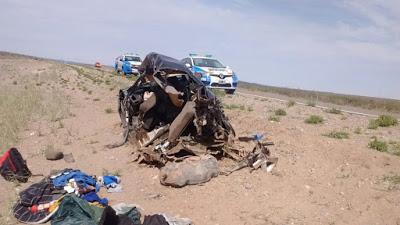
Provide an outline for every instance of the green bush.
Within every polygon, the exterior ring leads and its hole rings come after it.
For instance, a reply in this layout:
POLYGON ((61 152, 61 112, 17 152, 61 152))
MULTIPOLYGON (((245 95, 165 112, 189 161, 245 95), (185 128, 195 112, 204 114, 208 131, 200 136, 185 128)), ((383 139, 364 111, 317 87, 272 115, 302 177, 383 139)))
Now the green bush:
POLYGON ((392 175, 390 176, 386 176, 384 177, 384 181, 390 182, 397 185, 398 184, 400 184, 400 175, 392 175))
POLYGON ((286 116, 287 114, 285 110, 281 109, 277 109, 276 111, 275 109, 275 115, 278 116, 286 116))
POLYGON ((349 134, 346 132, 341 132, 333 131, 329 133, 324 135, 324 136, 337 139, 347 139, 349 138, 349 134))
POLYGON ((369 121, 368 128, 369 129, 374 129, 374 130, 378 128, 379 126, 378 122, 376 120, 372 119, 369 121))
POLYGON ((270 116, 269 119, 269 121, 278 122, 280 121, 280 117, 276 116, 270 116))
POLYGON ((398 120, 392 116, 388 115, 380 115, 376 120, 377 124, 381 127, 385 127, 394 126, 398 124, 398 120))
POLYGON ((305 120, 305 123, 312 124, 318 124, 323 123, 324 119, 320 116, 315 115, 311 115, 310 117, 305 120))
POLYGON ((327 112, 333 114, 342 114, 342 111, 338 109, 334 108, 330 108, 332 109, 328 109, 327 112))
POLYGON ((389 153, 397 156, 400 156, 400 142, 390 141, 389 140, 388 151, 389 153))
POLYGON ((106 113, 108 114, 113 113, 113 109, 111 108, 106 108, 105 110, 105 114, 106 113))
POLYGON ((295 101, 291 100, 289 102, 288 100, 287 107, 291 107, 295 105, 297 103, 295 101))
POLYGON ((361 134, 362 132, 361 128, 359 127, 357 127, 354 131, 355 134, 361 134))
POLYGON ((311 107, 315 107, 316 105, 316 103, 315 102, 310 100, 310 101, 307 102, 306 105, 311 107))
POLYGON ((398 120, 394 117, 389 115, 381 115, 376 119, 371 119, 369 122, 368 129, 376 129, 379 127, 386 127, 395 126, 398 124, 398 120))
POLYGON ((388 148, 388 146, 386 142, 384 141, 379 141, 375 136, 372 141, 369 142, 368 147, 372 149, 374 149, 381 152, 387 152, 388 148))

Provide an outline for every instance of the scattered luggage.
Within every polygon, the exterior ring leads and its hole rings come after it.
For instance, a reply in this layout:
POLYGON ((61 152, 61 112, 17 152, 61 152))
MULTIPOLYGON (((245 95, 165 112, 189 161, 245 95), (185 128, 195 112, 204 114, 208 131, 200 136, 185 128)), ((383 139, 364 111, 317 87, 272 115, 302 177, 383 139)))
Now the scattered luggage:
POLYGON ((121 214, 117 215, 116 211, 112 207, 108 206, 104 207, 99 207, 95 205, 90 204, 86 201, 72 194, 67 194, 64 198, 59 207, 59 209, 53 216, 51 221, 51 225, 114 225, 140 225, 140 223, 137 223, 137 215, 140 219, 140 214, 137 210, 136 212, 130 211, 125 214, 121 214), (135 214, 135 222, 129 218, 128 213, 135 214))
POLYGON ((60 200, 65 193, 65 191, 63 190, 56 189, 49 179, 45 179, 40 182, 33 184, 19 194, 19 201, 15 204, 13 209, 13 213, 16 219, 20 222, 30 224, 37 224, 47 222, 57 209, 60 200))
MULTIPOLYGON (((33 184, 19 193, 19 199, 13 207, 13 213, 16 219, 20 222, 28 224, 36 224, 45 223, 51 220, 51 225, 142 225, 141 218, 141 213, 138 207, 132 204, 120 203, 110 207, 107 199, 98 197, 98 192, 101 186, 108 188, 119 188, 121 180, 118 176, 107 175, 96 178, 76 169, 65 169, 61 171, 56 171, 49 176, 39 182, 33 184)), ((186 218, 177 218, 169 216, 165 214, 158 214, 151 216, 146 216, 145 221, 154 221, 146 225, 161 225, 192 225, 191 220, 186 218), (161 221, 164 223, 154 223, 161 221)), ((9 157, 10 152, 0 159, 9 157)))
POLYGON ((156 214, 152 215, 149 215, 144 217, 144 220, 143 225, 193 225, 193 223, 190 219, 186 218, 171 217, 171 216, 164 214, 156 214))
POLYGON ((27 183, 28 179, 32 174, 28 167, 27 166, 26 162, 23 158, 19 151, 15 148, 11 148, 3 154, 3 155, 0 159, 0 172, 1 174, 4 178, 5 179, 9 181, 18 181, 23 183, 27 183))

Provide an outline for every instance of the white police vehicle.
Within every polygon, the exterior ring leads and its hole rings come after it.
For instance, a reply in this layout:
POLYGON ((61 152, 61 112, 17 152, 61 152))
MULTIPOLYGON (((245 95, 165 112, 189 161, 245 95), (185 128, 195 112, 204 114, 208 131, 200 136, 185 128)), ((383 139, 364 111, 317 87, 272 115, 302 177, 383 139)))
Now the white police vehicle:
POLYGON ((196 54, 190 54, 188 58, 185 58, 181 60, 193 73, 196 77, 200 79, 206 86, 210 88, 223 89, 226 93, 230 94, 234 93, 237 87, 238 78, 236 74, 229 67, 224 65, 210 55, 201 56, 196 54))
POLYGON ((123 54, 115 59, 115 70, 117 73, 121 73, 120 72, 124 75, 135 74, 133 75, 138 75, 139 73, 138 68, 141 64, 142 61, 140 57, 136 54, 123 54))

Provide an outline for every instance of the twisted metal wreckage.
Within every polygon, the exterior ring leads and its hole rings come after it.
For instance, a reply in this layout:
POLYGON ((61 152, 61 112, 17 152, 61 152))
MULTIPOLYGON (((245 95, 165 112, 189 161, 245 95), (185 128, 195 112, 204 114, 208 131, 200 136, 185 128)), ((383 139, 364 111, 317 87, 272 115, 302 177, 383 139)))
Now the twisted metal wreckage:
POLYGON ((162 167, 168 162, 179 162, 188 157, 210 154, 218 158, 226 156, 231 158, 238 163, 222 173, 226 175, 245 167, 253 169, 262 168, 269 171, 275 166, 278 158, 271 158, 267 146, 274 144, 270 142, 262 142, 262 136, 258 135, 251 137, 240 137, 238 141, 255 141, 256 145, 251 151, 241 150, 235 147, 234 139, 236 134, 232 126, 223 111, 221 103, 211 91, 207 89, 199 79, 183 64, 179 61, 170 57, 155 53, 149 53, 138 70, 142 73, 131 87, 119 91, 119 104, 118 109, 124 131, 123 141, 109 146, 110 148, 120 146, 129 140, 135 148, 133 153, 138 161, 156 165, 162 167))

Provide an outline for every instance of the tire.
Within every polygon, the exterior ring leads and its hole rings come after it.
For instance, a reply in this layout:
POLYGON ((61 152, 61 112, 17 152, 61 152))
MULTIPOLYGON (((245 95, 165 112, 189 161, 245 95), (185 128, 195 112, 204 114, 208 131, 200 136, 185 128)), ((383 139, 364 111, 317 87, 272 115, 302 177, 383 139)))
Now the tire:
POLYGON ((235 93, 236 89, 227 89, 225 90, 226 94, 230 94, 233 95, 235 93))

